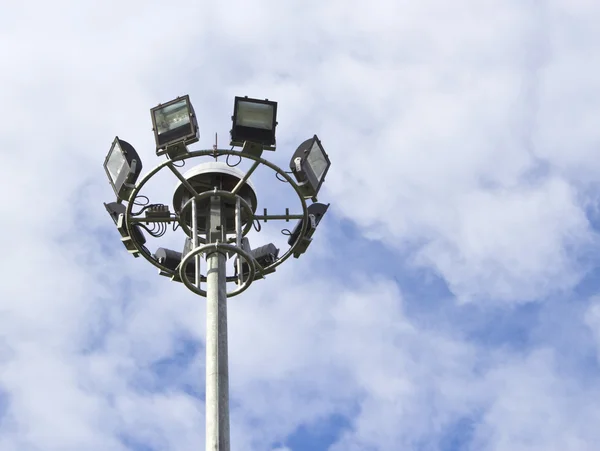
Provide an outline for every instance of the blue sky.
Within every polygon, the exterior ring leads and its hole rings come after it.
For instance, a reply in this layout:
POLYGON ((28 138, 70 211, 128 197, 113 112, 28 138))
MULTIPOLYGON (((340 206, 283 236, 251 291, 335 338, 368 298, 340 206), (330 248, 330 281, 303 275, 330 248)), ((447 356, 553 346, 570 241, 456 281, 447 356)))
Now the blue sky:
MULTIPOLYGON (((147 171, 161 161, 154 155, 149 108, 188 93, 198 116, 202 139, 193 148, 211 148, 216 132, 223 147, 227 144, 234 95, 278 100, 278 150, 268 156, 284 168, 298 143, 318 133, 333 163, 319 200, 332 204, 308 252, 229 302, 232 451, 446 451, 597 450, 600 395, 599 201, 600 31, 600 5, 596 0, 318 1, 160 1, 114 0, 93 3, 60 0, 3 4, 0 20, 0 53, 6 69, 0 73, 3 201, 2 280, 0 287, 0 451, 195 450, 204 447, 204 300, 157 274, 154 267, 127 254, 102 203, 113 199, 101 165, 116 134, 136 147, 147 171)), ((262 209, 298 208, 289 190, 265 171, 253 174, 262 209)), ((152 200, 169 203, 176 181, 168 174, 147 188, 152 200)), ((276 225, 269 223, 250 243, 286 242, 276 225)), ((181 247, 182 236, 173 234, 148 246, 181 247)))

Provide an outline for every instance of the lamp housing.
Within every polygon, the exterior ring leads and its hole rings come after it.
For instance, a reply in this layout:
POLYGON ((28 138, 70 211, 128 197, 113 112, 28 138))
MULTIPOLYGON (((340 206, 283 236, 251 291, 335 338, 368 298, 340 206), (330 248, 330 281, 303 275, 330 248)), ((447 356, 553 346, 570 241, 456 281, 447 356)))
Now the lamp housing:
POLYGON ((311 198, 315 200, 331 164, 330 160, 321 143, 316 134, 314 137, 305 141, 297 148, 290 161, 290 167, 299 185, 299 187, 305 198, 311 198))
MULTIPOLYGON (((175 272, 175 276, 161 270, 159 270, 159 274, 165 276, 171 276, 173 281, 181 282, 178 272, 178 268, 183 258, 183 254, 177 251, 165 248, 158 248, 153 256, 160 264, 175 272)), ((194 280, 195 274, 195 261, 193 260, 186 266, 186 274, 190 280, 194 280)), ((185 249, 184 254, 186 254, 185 249)))
POLYGON ((136 151, 132 145, 125 141, 118 138, 118 135, 114 140, 108 153, 105 159, 104 166, 109 181, 118 199, 125 201, 129 199, 135 183, 142 169, 142 163, 136 151))
MULTIPOLYGON (((294 257, 297 258, 306 251, 312 241, 312 237, 318 225, 328 209, 330 204, 314 203, 307 207, 308 213, 308 223, 306 231, 299 245, 294 251, 294 257)), ((292 232, 288 240, 288 245, 293 246, 299 238, 302 227, 302 220, 299 220, 292 232)))
POLYGON ((187 145, 197 142, 199 139, 199 131, 197 122, 197 118, 190 100, 189 95, 185 95, 163 104, 161 104, 151 109, 152 124, 156 143, 156 155, 168 154, 171 159, 187 152, 187 145))
POLYGON ((113 220, 121 236, 121 240, 128 251, 136 258, 139 256, 139 252, 133 242, 134 239, 139 244, 143 246, 146 242, 145 236, 143 234, 139 225, 135 224, 133 227, 133 239, 129 234, 126 227, 125 220, 126 206, 117 202, 113 202, 111 203, 104 203, 105 208, 113 220))
MULTIPOLYGON (((259 265, 264 268, 276 262, 278 258, 280 250, 272 243, 268 244, 250 251, 250 254, 259 265)), ((242 262, 242 272, 244 280, 248 277, 250 272, 248 263, 245 261, 242 262)), ((255 278, 261 278, 261 276, 275 272, 275 268, 268 271, 258 271, 255 278)))
MULTIPOLYGON (((233 123, 231 133, 231 146, 243 146, 246 142, 254 144, 253 148, 259 146, 266 150, 275 150, 275 146, 276 142, 275 135, 277 107, 277 102, 267 100, 254 99, 246 97, 235 97, 234 106, 234 110, 232 118, 233 123)), ((250 147, 247 143, 246 148, 250 147)))

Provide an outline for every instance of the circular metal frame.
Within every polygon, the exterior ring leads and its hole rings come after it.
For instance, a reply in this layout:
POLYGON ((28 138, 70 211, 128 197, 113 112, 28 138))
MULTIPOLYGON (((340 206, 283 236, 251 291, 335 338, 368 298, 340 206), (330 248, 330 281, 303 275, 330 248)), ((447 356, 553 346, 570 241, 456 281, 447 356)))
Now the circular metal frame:
MULTIPOLYGON (((293 253, 306 233, 308 226, 308 211, 306 201, 296 182, 283 170, 276 165, 260 157, 233 150, 221 149, 204 150, 192 151, 161 163, 145 175, 134 188, 129 196, 127 208, 125 214, 125 224, 130 237, 134 237, 133 228, 135 224, 132 213, 134 205, 132 201, 137 198, 141 190, 152 177, 167 166, 181 180, 182 176, 174 163, 192 158, 208 156, 213 157, 231 155, 247 159, 266 166, 273 170, 283 178, 295 191, 300 201, 302 208, 301 230, 297 239, 290 247, 278 260, 264 268, 260 272, 273 270, 287 260, 293 253)), ((157 261, 146 247, 132 238, 132 242, 139 254, 164 273, 175 276, 177 272, 166 267, 157 261)), ((214 243, 204 245, 191 251, 183 258, 182 263, 192 256, 205 252, 205 248, 216 245, 214 243)), ((181 278, 189 289, 202 296, 206 296, 206 292, 198 289, 185 277, 181 278)), ((221 243, 219 248, 231 247, 231 251, 242 256, 245 260, 247 255, 243 250, 229 244, 221 243), (241 254, 240 251, 246 255, 241 254)), ((244 237, 250 230, 256 216, 253 212, 242 234, 244 237)), ((243 285, 227 296, 233 296, 245 291, 253 279, 254 275, 247 285, 243 285)), ((248 206, 244 199, 228 191, 224 191, 217 195, 222 195, 242 199, 245 208, 248 206)), ((251 258, 250 269, 256 271, 251 258)), ((199 197, 206 193, 200 193, 192 198, 199 197)), ((209 191, 210 195, 214 195, 214 191, 209 191)))
POLYGON ((231 292, 227 292, 227 297, 233 297, 245 291, 251 284, 254 280, 256 270, 253 258, 248 253, 234 245, 225 243, 210 243, 196 248, 189 252, 182 260, 179 266, 179 277, 186 286, 190 290, 201 296, 206 297, 206 291, 197 286, 189 280, 187 273, 185 269, 195 255, 215 253, 232 252, 240 256, 249 266, 249 274, 239 287, 231 292))

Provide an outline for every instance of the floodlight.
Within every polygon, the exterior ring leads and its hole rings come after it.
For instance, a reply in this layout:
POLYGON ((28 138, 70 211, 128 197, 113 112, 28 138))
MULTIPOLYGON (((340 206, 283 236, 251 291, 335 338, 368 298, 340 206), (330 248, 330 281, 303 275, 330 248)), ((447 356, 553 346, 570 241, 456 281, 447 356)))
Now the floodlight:
POLYGON ((296 150, 290 161, 290 167, 295 176, 301 190, 306 198, 311 198, 316 199, 317 194, 323 182, 331 164, 328 156, 324 150, 318 137, 315 134, 314 137, 303 142, 296 150))
MULTIPOLYGON (((325 213, 329 207, 329 204, 326 205, 321 203, 314 203, 307 207, 309 220, 305 234, 302 238, 301 243, 295 250, 293 256, 297 258, 306 251, 312 240, 312 236, 325 213)), ((288 240, 288 245, 293 245, 298 240, 302 226, 302 220, 300 220, 292 231, 288 240)))
POLYGON ((176 156, 187 152, 186 146, 199 141, 199 133, 197 121, 193 107, 190 101, 189 95, 185 95, 164 104, 160 104, 156 107, 151 109, 152 120, 156 143, 157 155, 168 154, 172 159, 176 156))
MULTIPOLYGON (((268 244, 252 250, 249 252, 254 259, 261 267, 265 268, 278 260, 279 250, 272 242, 268 244)), ((245 261, 243 261, 242 266, 242 273, 245 280, 248 277, 250 272, 248 263, 245 261)), ((262 274, 267 274, 271 273, 275 271, 274 269, 267 271, 262 271, 262 274)), ((259 273, 257 271, 257 277, 260 277, 259 273)))
MULTIPOLYGON (((129 234, 126 227, 124 217, 125 219, 126 206, 117 202, 112 202, 104 205, 107 211, 113 220, 121 236, 121 240, 128 251, 134 255, 134 257, 139 257, 139 252, 133 243, 132 237, 129 234)), ((139 225, 135 224, 133 227, 133 239, 142 246, 145 244, 146 240, 139 225)))
POLYGON ((160 247, 162 248, 158 248, 154 255, 156 261, 169 269, 175 271, 179 265, 182 259, 182 253, 169 249, 160 247))
MULTIPOLYGON (((231 146, 243 146, 246 142, 265 150, 275 150, 275 145, 276 141, 275 137, 277 102, 266 100, 253 99, 246 97, 235 97, 234 108, 234 112, 232 117, 233 125, 231 132, 231 146)), ((250 147, 247 143, 246 148, 250 147)))
POLYGON ((111 185, 118 199, 127 201, 134 187, 134 185, 142 169, 142 163, 135 149, 127 142, 115 137, 104 163, 104 167, 111 185))
MULTIPOLYGON (((166 248, 158 248, 153 257, 162 265, 173 271, 177 271, 179 266, 182 260, 182 253, 166 248)), ((193 260, 186 266, 186 274, 192 281, 195 276, 195 263, 193 260)), ((172 275, 161 270, 158 274, 165 276, 169 276, 172 275)), ((172 280, 180 281, 178 273, 176 273, 172 280)))
POLYGON ((118 218, 120 214, 125 214, 126 210, 126 206, 123 204, 116 202, 112 202, 110 203, 104 203, 104 205, 107 211, 116 225, 118 221, 118 218))

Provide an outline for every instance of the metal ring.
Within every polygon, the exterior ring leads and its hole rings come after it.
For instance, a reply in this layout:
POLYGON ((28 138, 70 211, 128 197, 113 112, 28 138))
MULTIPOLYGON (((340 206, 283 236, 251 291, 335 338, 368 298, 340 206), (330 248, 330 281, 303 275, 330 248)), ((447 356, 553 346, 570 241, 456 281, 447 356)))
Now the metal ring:
POLYGON ((224 243, 210 243, 196 248, 189 252, 182 260, 179 266, 179 277, 186 287, 200 296, 206 297, 206 290, 203 290, 193 284, 189 279, 185 269, 193 257, 199 254, 207 254, 217 252, 221 252, 221 250, 232 252, 240 256, 249 266, 249 274, 245 281, 237 289, 227 293, 227 297, 232 297, 241 293, 247 289, 254 280, 256 272, 253 258, 246 252, 242 249, 230 244, 224 243))
MULTIPOLYGON (((136 236, 132 233, 134 225, 132 218, 132 214, 133 204, 131 200, 136 198, 141 190, 150 179, 162 169, 179 161, 183 161, 191 158, 207 156, 211 157, 225 155, 234 155, 261 163, 278 173, 286 180, 296 193, 300 201, 303 212, 303 216, 300 233, 295 243, 275 262, 263 269, 273 269, 280 265, 292 255, 294 251, 299 245, 307 230, 308 226, 308 212, 306 202, 303 194, 295 181, 284 171, 274 164, 263 158, 233 150, 223 149, 211 150, 205 150, 193 151, 179 156, 161 163, 145 175, 138 183, 132 191, 128 200, 127 209, 125 215, 125 222, 128 233, 130 237, 136 236)), ((140 254, 153 265, 163 272, 173 276, 177 273, 157 261, 146 247, 132 238, 132 242, 140 254)))

